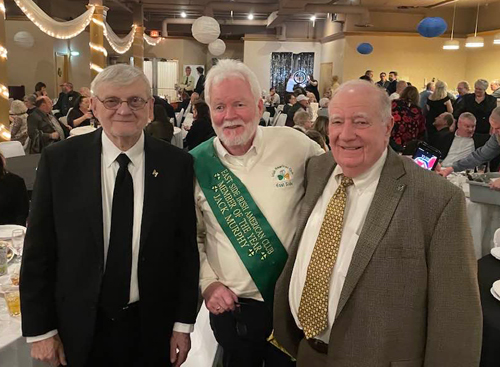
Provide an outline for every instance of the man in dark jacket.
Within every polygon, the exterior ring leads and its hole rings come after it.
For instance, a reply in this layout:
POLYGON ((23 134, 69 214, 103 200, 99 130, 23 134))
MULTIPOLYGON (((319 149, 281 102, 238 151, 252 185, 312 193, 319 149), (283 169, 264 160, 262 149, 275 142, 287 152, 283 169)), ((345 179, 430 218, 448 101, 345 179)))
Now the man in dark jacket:
POLYGON ((74 107, 74 103, 80 95, 79 93, 73 90, 73 84, 69 82, 66 82, 61 85, 61 92, 56 103, 53 108, 60 111, 54 115, 58 118, 67 115, 70 108, 74 107))
POLYGON ((205 78, 204 71, 203 67, 199 66, 201 67, 197 67, 196 71, 197 70, 199 74, 199 76, 194 92, 198 93, 201 96, 204 91, 205 78))

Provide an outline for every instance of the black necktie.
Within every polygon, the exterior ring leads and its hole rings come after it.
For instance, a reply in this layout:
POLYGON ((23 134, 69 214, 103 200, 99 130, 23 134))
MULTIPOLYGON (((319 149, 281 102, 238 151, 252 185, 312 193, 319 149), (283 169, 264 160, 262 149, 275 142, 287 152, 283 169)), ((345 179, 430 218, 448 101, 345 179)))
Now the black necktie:
POLYGON ((133 180, 128 168, 130 160, 127 155, 122 153, 116 158, 120 166, 116 177, 113 195, 111 218, 111 229, 106 263, 106 267, 103 279, 101 291, 101 305, 108 314, 112 315, 129 303, 132 260, 133 210, 134 212, 133 193, 133 180))

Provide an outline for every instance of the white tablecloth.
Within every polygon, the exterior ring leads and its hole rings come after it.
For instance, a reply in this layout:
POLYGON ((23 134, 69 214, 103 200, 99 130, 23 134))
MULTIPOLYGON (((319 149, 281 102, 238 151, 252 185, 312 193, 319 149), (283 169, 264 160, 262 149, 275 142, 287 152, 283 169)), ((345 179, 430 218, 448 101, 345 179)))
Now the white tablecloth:
POLYGON ((490 249, 494 247, 493 240, 493 236, 496 229, 500 228, 500 206, 480 203, 472 202, 467 197, 466 201, 467 213, 473 239, 476 258, 478 259, 490 253, 490 249))
POLYGON ((182 132, 181 128, 175 127, 174 128, 174 134, 171 143, 176 146, 182 149, 183 149, 183 139, 182 132))

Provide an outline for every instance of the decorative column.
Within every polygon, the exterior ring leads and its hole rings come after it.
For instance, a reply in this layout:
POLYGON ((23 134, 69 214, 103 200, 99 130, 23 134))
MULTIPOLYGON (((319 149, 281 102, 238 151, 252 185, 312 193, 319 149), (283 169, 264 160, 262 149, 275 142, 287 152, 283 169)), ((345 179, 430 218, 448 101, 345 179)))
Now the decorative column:
POLYGON ((106 67, 107 51, 104 47, 104 21, 108 8, 103 6, 102 5, 102 0, 93 0, 88 3, 96 7, 90 25, 90 58, 91 80, 106 67))
POLYGON ((143 69, 144 51, 144 41, 143 37, 145 28, 144 29, 143 16, 143 5, 138 3, 134 3, 133 12, 133 22, 136 27, 136 32, 134 38, 132 50, 133 49, 134 66, 143 69))
POLYGON ((7 66, 6 31, 5 24, 5 11, 4 0, 0 0, 0 142, 10 140, 9 117, 9 105, 8 101, 9 97, 8 89, 7 66))

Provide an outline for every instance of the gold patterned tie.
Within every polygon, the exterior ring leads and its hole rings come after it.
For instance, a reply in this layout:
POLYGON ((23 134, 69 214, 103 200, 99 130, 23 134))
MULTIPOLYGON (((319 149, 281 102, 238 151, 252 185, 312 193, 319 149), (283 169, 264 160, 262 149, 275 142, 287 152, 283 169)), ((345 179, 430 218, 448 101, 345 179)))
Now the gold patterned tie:
POLYGON ((341 183, 332 197, 327 207, 323 222, 308 266, 306 279, 302 294, 298 313, 298 317, 307 339, 316 336, 326 328, 328 324, 329 291, 331 274, 336 261, 341 239, 343 224, 343 220, 347 197, 347 187, 353 184, 353 180, 341 174, 341 183))

